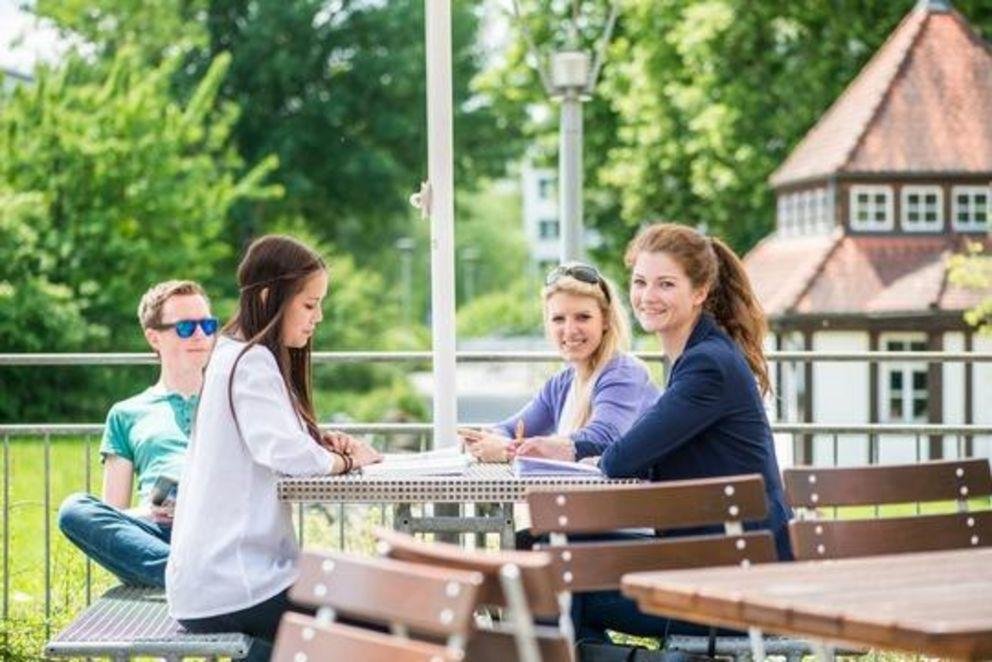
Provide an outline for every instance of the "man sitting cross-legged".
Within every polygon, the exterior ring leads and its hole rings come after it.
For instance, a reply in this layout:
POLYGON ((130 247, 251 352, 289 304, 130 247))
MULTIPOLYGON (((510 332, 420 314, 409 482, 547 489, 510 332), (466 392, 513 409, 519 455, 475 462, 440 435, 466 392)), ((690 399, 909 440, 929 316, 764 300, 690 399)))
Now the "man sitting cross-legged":
POLYGON ((153 487, 160 477, 179 480, 206 364, 215 339, 217 321, 211 314, 208 300, 202 287, 193 281, 168 281, 151 287, 141 299, 137 312, 146 340, 160 358, 161 369, 158 381, 141 393, 113 405, 108 414, 100 450, 104 464, 103 501, 83 492, 69 496, 59 510, 59 527, 69 540, 126 584, 164 587, 164 575, 172 529, 174 498, 167 499, 161 507, 152 504, 153 487), (136 477, 140 505, 131 509, 133 484, 136 477))

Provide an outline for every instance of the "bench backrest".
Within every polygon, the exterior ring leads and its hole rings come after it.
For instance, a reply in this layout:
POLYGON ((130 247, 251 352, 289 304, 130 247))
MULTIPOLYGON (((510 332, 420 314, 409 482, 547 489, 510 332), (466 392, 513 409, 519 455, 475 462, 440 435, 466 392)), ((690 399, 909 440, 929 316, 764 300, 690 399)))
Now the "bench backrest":
POLYGON ((375 529, 380 553, 390 558, 448 569, 477 572, 484 578, 478 596, 480 605, 506 608, 500 630, 480 628, 469 639, 466 653, 467 659, 480 662, 503 662, 510 659, 550 662, 573 662, 571 622, 568 613, 562 614, 550 555, 542 552, 497 552, 468 550, 456 545, 438 542, 428 543, 407 534, 380 527, 375 529), (559 629, 536 627, 532 621, 534 616, 559 618, 559 629))
POLYGON ((783 472, 786 493, 791 505, 799 510, 800 518, 790 524, 790 536, 794 553, 798 559, 836 558, 960 548, 992 544, 992 511, 968 512, 968 499, 992 496, 992 472, 988 461, 983 459, 964 459, 914 464, 844 468, 790 468, 783 472), (821 519, 822 508, 936 502, 957 502, 957 513, 850 519, 821 519))
POLYGON ((434 636, 466 638, 473 626, 473 614, 483 580, 479 573, 380 558, 361 557, 339 553, 307 552, 300 557, 300 577, 290 591, 290 598, 301 605, 330 609, 337 614, 390 625, 397 629, 408 629, 434 636))
POLYGON ((536 548, 550 553, 559 587, 567 592, 617 589, 623 574, 640 571, 776 561, 774 541, 770 531, 743 532, 743 522, 763 519, 767 512, 763 477, 754 475, 598 488, 535 490, 527 494, 535 534, 551 533, 551 544, 536 548), (724 534, 625 540, 568 540, 566 535, 616 532, 620 528, 643 527, 666 530, 724 524, 724 534))
POLYGON ((275 662, 291 662, 331 660, 359 660, 366 662, 459 662, 465 659, 461 652, 437 644, 409 639, 333 622, 321 622, 315 618, 288 611, 281 621, 276 643, 271 660, 275 662))
POLYGON ((500 607, 508 606, 500 575, 502 570, 509 566, 514 566, 518 569, 529 609, 535 615, 541 617, 557 616, 559 611, 550 555, 542 552, 522 551, 504 551, 498 552, 470 550, 456 545, 438 542, 428 543, 407 534, 378 526, 373 532, 378 541, 380 553, 390 558, 435 566, 453 568, 480 573, 484 579, 479 595, 479 603, 500 607))

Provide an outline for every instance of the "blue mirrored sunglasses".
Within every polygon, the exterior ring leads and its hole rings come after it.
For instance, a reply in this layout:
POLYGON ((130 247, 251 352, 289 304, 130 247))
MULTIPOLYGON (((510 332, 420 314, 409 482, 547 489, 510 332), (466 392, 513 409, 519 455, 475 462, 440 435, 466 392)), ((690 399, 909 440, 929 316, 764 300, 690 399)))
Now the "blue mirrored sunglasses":
POLYGON ((163 324, 159 324, 155 328, 161 330, 173 328, 180 339, 188 339, 194 335, 197 326, 200 326, 205 336, 212 336, 218 330, 218 319, 211 317, 200 319, 189 319, 179 320, 173 323, 163 324))

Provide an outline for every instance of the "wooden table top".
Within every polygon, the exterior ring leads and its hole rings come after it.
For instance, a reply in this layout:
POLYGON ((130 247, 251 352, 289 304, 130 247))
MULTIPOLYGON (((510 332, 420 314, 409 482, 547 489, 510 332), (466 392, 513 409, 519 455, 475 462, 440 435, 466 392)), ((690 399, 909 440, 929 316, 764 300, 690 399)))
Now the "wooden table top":
POLYGON ((769 632, 879 648, 896 649, 954 658, 992 658, 992 547, 940 552, 931 552, 828 561, 813 561, 686 570, 633 573, 623 576, 622 593, 637 601, 642 611, 717 625, 739 628, 754 626, 769 632))

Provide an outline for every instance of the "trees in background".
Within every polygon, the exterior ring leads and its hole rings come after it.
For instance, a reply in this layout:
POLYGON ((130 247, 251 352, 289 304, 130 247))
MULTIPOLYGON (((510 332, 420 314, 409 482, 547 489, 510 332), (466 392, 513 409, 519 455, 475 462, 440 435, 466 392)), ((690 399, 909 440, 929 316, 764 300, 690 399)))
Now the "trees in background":
MULTIPOLYGON (((601 257, 614 263, 638 224, 657 218, 702 225, 730 241, 738 251, 745 251, 773 228, 775 205, 766 179, 853 78, 916 2, 883 0, 819 2, 751 2, 747 0, 626 0, 595 98, 586 105, 585 156, 587 222, 598 229, 606 241, 601 257)), ((545 102, 519 42, 509 52, 504 66, 487 77, 494 91, 501 94, 500 108, 545 102)), ((549 18, 561 3, 556 0, 522 2, 536 40, 553 39, 549 18)), ((987 38, 992 32, 992 15, 985 0, 955 0, 953 7, 987 38)), ((551 147, 557 126, 557 107, 544 121, 532 123, 528 132, 551 147)), ((588 16, 586 44, 597 31, 595 23, 602 20, 604 1, 579 3, 588 16)))
MULTIPOLYGON (((218 56, 182 105, 170 93, 170 81, 180 61, 172 57, 151 68, 133 51, 122 48, 100 72, 75 58, 56 71, 39 71, 35 84, 20 86, 0 105, 0 347, 12 352, 142 349, 135 313, 138 297, 152 282, 180 276, 210 281, 217 265, 231 253, 221 237, 225 218, 236 201, 277 198, 281 188, 264 182, 277 165, 273 157, 251 165, 242 162, 230 140, 237 109, 217 101, 217 92, 231 58, 218 56)), ((0 418, 25 420, 37 411, 87 412, 87 394, 70 399, 57 396, 65 384, 54 371, 8 370, 4 376, 4 398, 0 399, 0 418)))

